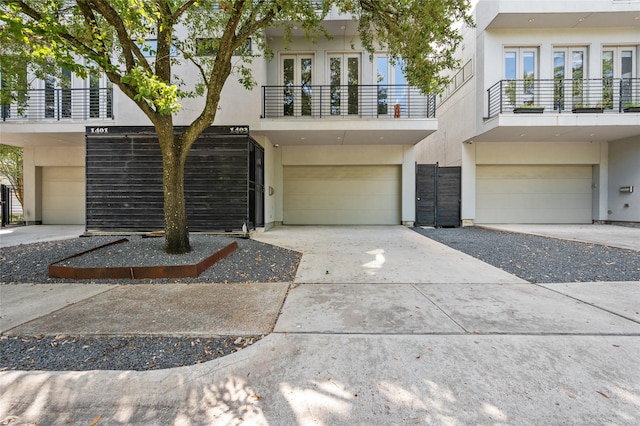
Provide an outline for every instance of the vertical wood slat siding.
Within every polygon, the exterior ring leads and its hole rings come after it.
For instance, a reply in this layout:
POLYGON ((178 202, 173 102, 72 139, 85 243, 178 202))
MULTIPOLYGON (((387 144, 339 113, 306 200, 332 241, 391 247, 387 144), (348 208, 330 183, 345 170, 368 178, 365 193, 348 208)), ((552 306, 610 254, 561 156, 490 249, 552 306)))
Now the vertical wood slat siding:
MULTIPOLYGON (((87 135, 86 176, 87 230, 120 231, 146 231, 163 229, 162 159, 157 139, 152 135, 123 134, 111 136, 101 135, 97 136, 87 135)), ((247 136, 212 134, 203 134, 190 151, 185 167, 185 192, 189 230, 194 231, 239 231, 249 216, 248 182, 249 170, 248 148, 254 141, 247 136)))
POLYGON ((440 227, 458 227, 460 224, 460 209, 461 187, 461 167, 438 167, 437 192, 437 212, 436 225, 440 227))
POLYGON ((416 164, 416 225, 421 226, 436 226, 436 175, 438 166, 430 164, 416 164))

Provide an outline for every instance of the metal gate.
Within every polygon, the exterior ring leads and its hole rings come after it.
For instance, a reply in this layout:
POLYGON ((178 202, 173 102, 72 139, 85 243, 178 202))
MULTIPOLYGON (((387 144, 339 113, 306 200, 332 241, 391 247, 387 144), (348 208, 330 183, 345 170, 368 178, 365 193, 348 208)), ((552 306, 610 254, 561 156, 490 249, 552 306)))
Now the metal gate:
POLYGON ((4 227, 11 223, 12 205, 12 189, 10 186, 2 184, 0 187, 0 194, 1 216, 1 226, 4 227))
POLYGON ((436 164, 416 164, 416 226, 455 227, 460 226, 461 179, 461 167, 440 167, 436 164))

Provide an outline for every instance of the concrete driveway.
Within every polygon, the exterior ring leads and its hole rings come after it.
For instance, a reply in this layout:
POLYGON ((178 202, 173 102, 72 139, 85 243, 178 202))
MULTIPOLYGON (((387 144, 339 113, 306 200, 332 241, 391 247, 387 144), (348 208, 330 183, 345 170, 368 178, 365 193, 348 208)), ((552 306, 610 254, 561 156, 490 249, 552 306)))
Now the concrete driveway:
POLYGON ((13 226, 0 229, 0 247, 7 247, 16 245, 76 238, 85 232, 85 225, 33 225, 31 226, 13 226))
POLYGON ((521 283, 525 281, 479 260, 422 236, 403 226, 372 226, 350 227, 311 226, 285 227, 276 228, 258 236, 257 240, 303 252, 303 257, 295 281, 297 283, 387 283, 521 283))

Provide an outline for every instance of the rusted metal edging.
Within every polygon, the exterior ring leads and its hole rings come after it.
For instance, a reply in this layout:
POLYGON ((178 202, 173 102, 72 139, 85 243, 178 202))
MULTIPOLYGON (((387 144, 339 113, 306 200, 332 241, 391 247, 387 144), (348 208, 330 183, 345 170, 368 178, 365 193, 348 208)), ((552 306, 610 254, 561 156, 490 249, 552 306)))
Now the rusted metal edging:
POLYGON ((113 245, 130 241, 126 239, 121 239, 68 257, 49 265, 48 270, 50 278, 62 278, 82 280, 91 279, 150 279, 173 278, 196 278, 203 272, 214 264, 235 251, 239 245, 235 241, 214 253, 196 264, 174 265, 142 266, 104 267, 78 267, 62 266, 58 263, 113 245))

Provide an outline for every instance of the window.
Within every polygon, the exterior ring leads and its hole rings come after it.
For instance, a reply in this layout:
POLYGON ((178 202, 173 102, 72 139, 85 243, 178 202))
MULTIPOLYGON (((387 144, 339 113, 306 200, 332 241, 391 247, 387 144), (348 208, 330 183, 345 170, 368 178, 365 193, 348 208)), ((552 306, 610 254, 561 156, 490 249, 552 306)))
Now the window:
POLYGON ((328 58, 329 66, 330 100, 330 111, 331 115, 342 115, 346 113, 350 115, 357 115, 359 112, 359 91, 360 69, 360 54, 330 54, 328 58))
POLYGON ((378 115, 396 114, 401 113, 403 106, 406 112, 408 93, 408 89, 407 80, 403 68, 403 62, 401 59, 394 62, 386 55, 376 55, 375 60, 376 72, 378 88, 378 115), (396 111, 399 105, 400 111, 396 111), (391 103, 391 108, 388 107, 391 103))
MULTIPOLYGON (((219 39, 215 38, 197 38, 196 41, 196 56, 202 56, 200 57, 211 56, 215 56, 218 51, 218 47, 219 39)), ((247 56, 252 54, 252 41, 249 37, 242 45, 233 52, 233 56, 247 56)))
POLYGON ((72 114, 72 100, 71 77, 71 71, 63 68, 62 70, 61 89, 61 118, 71 118, 72 114))
POLYGON ((505 94, 510 105, 514 107, 517 105, 534 105, 537 97, 536 88, 537 62, 537 48, 533 47, 525 47, 521 48, 506 48, 504 52, 504 78, 508 81, 505 87, 505 94))
MULTIPOLYGON (((145 57, 155 57, 157 52, 157 39, 148 39, 142 44, 135 43, 141 51, 145 57)), ((172 45, 170 48, 170 56, 173 57, 177 56, 177 51, 176 47, 172 45)))
POLYGON ((584 87, 584 79, 587 78, 586 65, 587 47, 558 47, 553 50, 554 102, 554 110, 564 110, 583 103, 584 87))
POLYGON ((290 55, 282 55, 281 60, 281 79, 283 87, 283 116, 308 116, 312 115, 313 96, 313 56, 306 54, 294 54, 290 55))
POLYGON ((634 94, 633 79, 636 74, 634 59, 634 52, 637 48, 630 46, 623 47, 605 47, 602 52, 602 64, 603 108, 611 109, 619 105, 624 106, 639 100, 638 87, 635 88, 635 97, 634 94))

